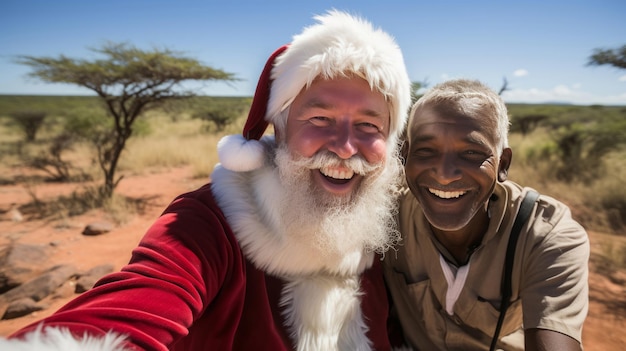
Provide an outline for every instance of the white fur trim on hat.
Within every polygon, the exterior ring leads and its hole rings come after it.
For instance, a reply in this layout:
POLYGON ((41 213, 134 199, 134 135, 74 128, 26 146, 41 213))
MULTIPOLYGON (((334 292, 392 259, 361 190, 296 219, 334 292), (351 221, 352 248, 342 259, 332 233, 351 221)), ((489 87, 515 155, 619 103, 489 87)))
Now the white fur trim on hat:
MULTIPOLYGON (((368 82, 372 90, 382 93, 389 104, 390 118, 390 128, 387 144, 396 145, 406 123, 411 96, 411 85, 400 49, 392 37, 380 29, 376 29, 367 21, 344 12, 333 10, 325 14, 314 18, 319 22, 304 29, 302 33, 294 36, 291 43, 278 49, 269 59, 262 73, 244 131, 244 136, 227 136, 218 143, 218 153, 222 166, 230 171, 243 172, 259 169, 264 163, 264 147, 254 140, 245 140, 258 138, 267 125, 256 125, 259 121, 271 123, 277 131, 285 131, 288 114, 283 112, 303 89, 311 85, 317 77, 328 79, 353 75, 361 77, 368 82)), ((396 147, 388 147, 388 153, 396 152, 396 147)))
POLYGON ((238 172, 245 172, 254 170, 263 167, 265 156, 265 152, 263 144, 257 140, 248 140, 240 134, 226 135, 218 142, 217 146, 218 156, 222 167, 231 171, 238 172))
POLYGON ((381 92, 390 104, 390 142, 397 141, 405 126, 411 99, 411 85, 401 51, 394 38, 380 29, 374 29, 369 22, 344 12, 333 10, 324 15, 314 17, 319 23, 306 28, 301 34, 295 36, 286 51, 276 58, 271 77, 273 79, 266 117, 267 121, 284 130, 286 123, 285 114, 279 113, 290 105, 303 88, 310 86, 315 78, 320 77, 330 79, 352 73, 367 80, 373 90, 381 92))

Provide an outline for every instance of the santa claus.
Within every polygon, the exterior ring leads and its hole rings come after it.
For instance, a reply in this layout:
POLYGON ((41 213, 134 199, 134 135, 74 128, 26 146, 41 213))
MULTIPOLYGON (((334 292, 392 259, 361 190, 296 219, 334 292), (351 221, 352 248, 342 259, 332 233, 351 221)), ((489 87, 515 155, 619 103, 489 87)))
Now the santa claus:
POLYGON ((144 236, 126 267, 100 280, 94 288, 75 299, 53 315, 15 333, 10 340, 0 341, 0 348, 30 345, 36 350, 48 349, 147 350, 382 350, 391 348, 387 331, 387 303, 379 256, 400 240, 394 225, 397 192, 402 170, 397 147, 410 102, 410 83, 400 49, 392 37, 359 17, 332 10, 271 55, 261 75, 243 134, 224 137, 218 145, 220 161, 211 175, 211 183, 175 199, 144 236), (269 123, 274 126, 274 135, 265 135, 269 123))

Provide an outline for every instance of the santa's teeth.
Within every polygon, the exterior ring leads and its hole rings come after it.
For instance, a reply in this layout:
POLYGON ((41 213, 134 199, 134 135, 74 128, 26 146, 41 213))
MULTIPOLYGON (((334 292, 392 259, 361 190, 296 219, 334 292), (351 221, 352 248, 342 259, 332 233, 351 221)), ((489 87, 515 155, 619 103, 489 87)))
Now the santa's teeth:
POLYGON ((339 170, 331 168, 322 168, 320 171, 324 176, 336 179, 350 179, 354 176, 354 172, 350 170, 339 170))
POLYGON ((445 199, 457 198, 465 194, 467 192, 463 191, 445 191, 429 188, 429 192, 433 194, 438 197, 445 199))

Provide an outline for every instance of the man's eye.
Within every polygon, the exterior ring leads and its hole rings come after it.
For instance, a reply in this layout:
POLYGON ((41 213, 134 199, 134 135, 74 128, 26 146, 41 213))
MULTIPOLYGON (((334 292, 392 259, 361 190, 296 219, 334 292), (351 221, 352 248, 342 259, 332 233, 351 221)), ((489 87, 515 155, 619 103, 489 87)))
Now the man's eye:
POLYGON ((410 155, 421 158, 430 157, 436 154, 436 152, 434 149, 428 148, 419 148, 410 153, 412 154, 410 155))
POLYGON ((480 151, 472 150, 468 150, 463 153, 463 157, 471 161, 481 161, 485 159, 487 157, 486 154, 480 151))
POLYGON ((363 122, 365 123, 360 123, 359 122, 358 127, 362 130, 369 133, 378 133, 380 130, 378 126, 372 123, 363 122))
POLYGON ((318 126, 326 126, 330 123, 330 119, 328 117, 320 116, 314 116, 316 117, 311 117, 309 120, 313 125, 318 126))

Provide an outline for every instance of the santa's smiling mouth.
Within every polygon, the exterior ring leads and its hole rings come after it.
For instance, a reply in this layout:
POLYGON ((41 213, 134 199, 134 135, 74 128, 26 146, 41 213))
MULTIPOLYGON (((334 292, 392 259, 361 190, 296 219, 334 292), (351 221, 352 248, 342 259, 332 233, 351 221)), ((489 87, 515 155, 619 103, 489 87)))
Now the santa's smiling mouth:
POLYGON ((321 168, 320 173, 330 182, 336 184, 344 184, 350 181, 354 175, 354 171, 347 169, 339 170, 335 168, 321 168))
POLYGON ((458 198, 466 193, 466 191, 446 191, 430 188, 428 188, 428 191, 432 194, 440 198, 445 199, 453 199, 458 198))

